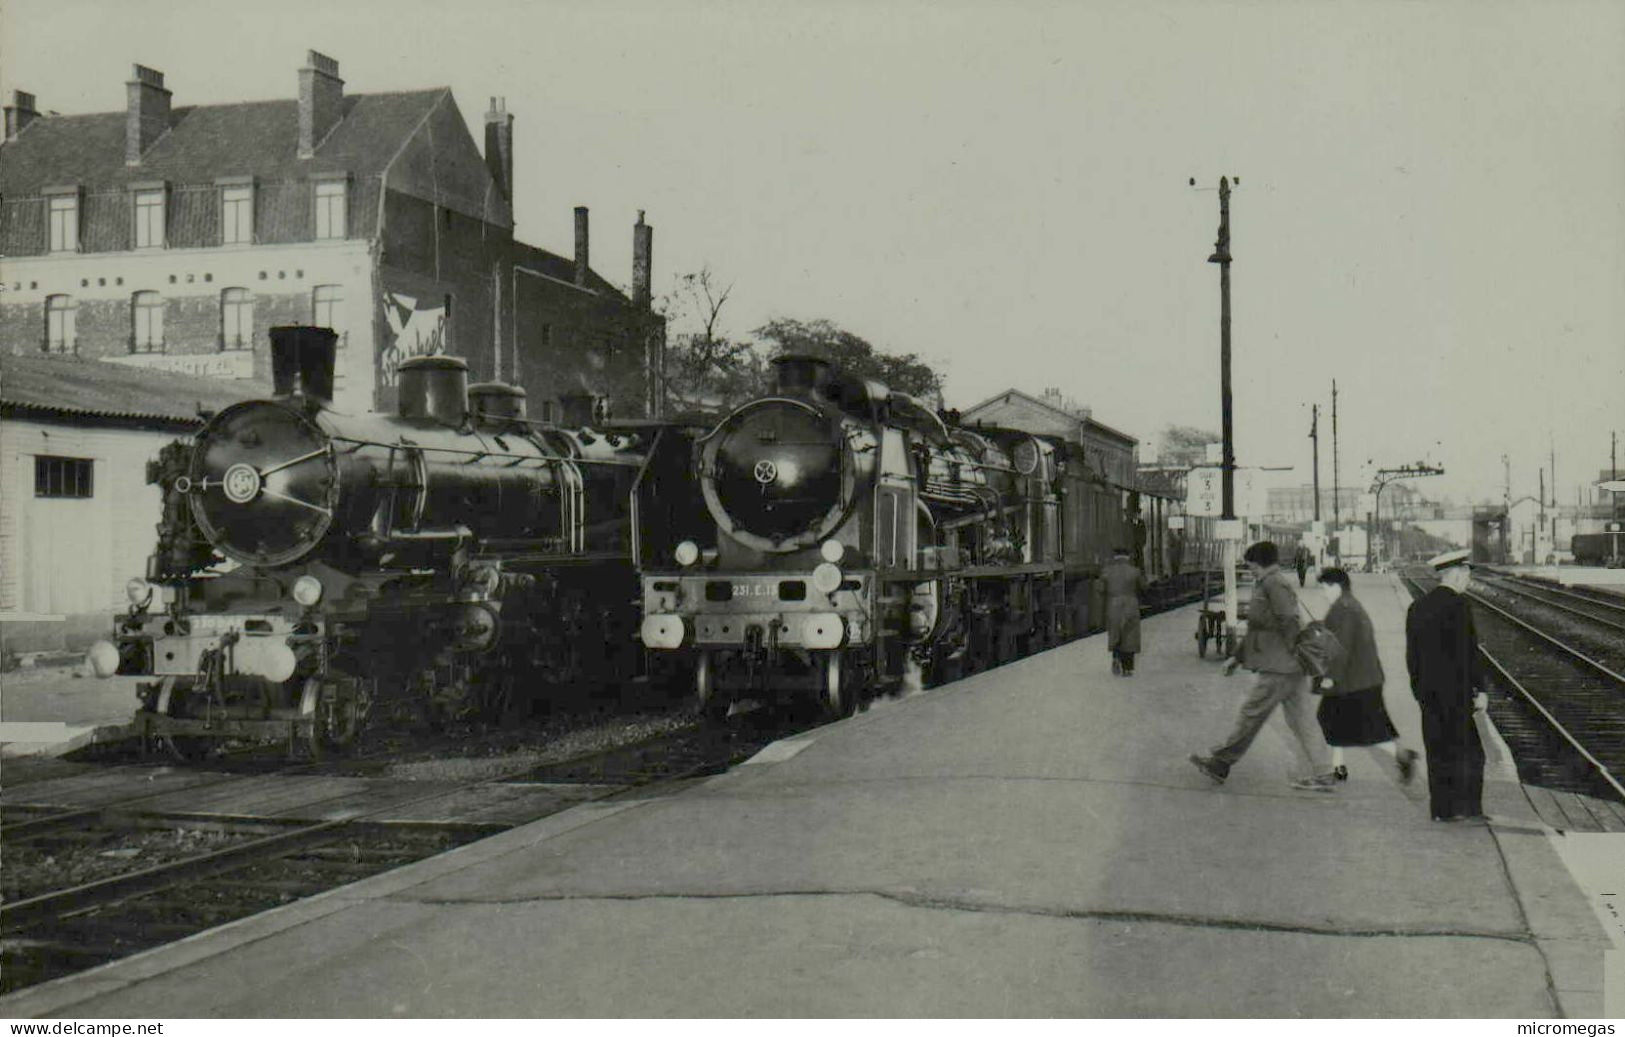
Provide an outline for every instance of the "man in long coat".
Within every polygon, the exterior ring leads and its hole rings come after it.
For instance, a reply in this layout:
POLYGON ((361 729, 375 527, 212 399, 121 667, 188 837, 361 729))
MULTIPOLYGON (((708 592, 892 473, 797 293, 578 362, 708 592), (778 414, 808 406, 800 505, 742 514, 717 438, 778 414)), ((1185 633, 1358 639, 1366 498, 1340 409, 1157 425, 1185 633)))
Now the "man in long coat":
POLYGON ((1412 690, 1420 706, 1428 775, 1432 819, 1449 822, 1481 819, 1485 756, 1474 718, 1475 696, 1484 689, 1483 672, 1470 607, 1463 595, 1470 579, 1466 550, 1437 555, 1430 563, 1440 575, 1441 584, 1411 604, 1407 616, 1407 660, 1412 690))
POLYGON ((1129 561, 1129 550, 1118 547, 1103 573, 1106 590, 1108 646, 1113 656, 1112 669, 1114 674, 1132 676, 1134 669, 1134 657, 1141 649, 1140 624, 1140 593, 1146 589, 1147 582, 1141 570, 1129 561))

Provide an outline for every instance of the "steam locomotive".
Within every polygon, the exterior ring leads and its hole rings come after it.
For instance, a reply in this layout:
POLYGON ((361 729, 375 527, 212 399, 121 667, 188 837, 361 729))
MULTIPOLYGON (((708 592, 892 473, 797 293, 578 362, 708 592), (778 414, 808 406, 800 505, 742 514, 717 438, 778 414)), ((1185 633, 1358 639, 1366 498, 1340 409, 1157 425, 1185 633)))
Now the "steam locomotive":
POLYGON ((740 406, 694 443, 688 464, 653 467, 638 487, 639 498, 663 499, 671 522, 637 524, 635 549, 642 582, 641 640, 653 655, 685 659, 704 710, 720 716, 741 698, 810 698, 832 717, 849 714, 869 696, 907 682, 938 683, 1040 650, 1086 631, 1102 563, 1112 546, 1132 541, 1135 521, 1121 490, 1107 484, 1074 442, 1012 429, 952 424, 916 399, 839 371, 821 359, 788 355, 775 361, 776 391, 740 406), (685 495, 694 506, 676 516, 685 495))
POLYGON ((275 398, 244 401, 218 412, 191 441, 166 446, 148 472, 164 496, 158 544, 146 578, 129 582, 131 610, 116 620, 116 639, 92 650, 97 672, 141 673, 139 728, 182 758, 194 757, 226 738, 302 741, 314 755, 352 742, 372 714, 402 710, 434 720, 511 711, 526 688, 624 682, 638 669, 636 576, 630 562, 629 493, 662 429, 654 423, 593 423, 586 396, 567 398, 559 425, 526 420, 523 389, 496 383, 468 386, 466 363, 447 356, 418 357, 400 364, 398 413, 349 415, 331 409, 335 335, 323 328, 280 327, 270 330, 275 398))

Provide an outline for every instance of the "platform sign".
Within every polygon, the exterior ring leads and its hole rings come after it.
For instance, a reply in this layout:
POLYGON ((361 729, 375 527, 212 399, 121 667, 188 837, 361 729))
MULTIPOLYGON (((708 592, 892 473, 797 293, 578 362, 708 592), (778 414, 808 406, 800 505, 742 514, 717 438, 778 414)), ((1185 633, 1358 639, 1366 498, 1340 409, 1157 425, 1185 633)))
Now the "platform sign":
MULTIPOLYGON (((1223 515, 1222 498, 1222 469, 1204 467, 1192 469, 1187 480, 1186 510, 1189 515, 1216 517, 1223 515)), ((1238 516, 1256 514, 1261 510, 1256 507, 1254 471, 1247 469, 1239 469, 1234 472, 1233 488, 1235 511, 1238 516)))
POLYGON ((1218 468, 1196 468, 1191 470, 1187 482, 1186 510, 1189 515, 1216 517, 1222 514, 1222 471, 1218 468))
POLYGON ((1168 522, 1168 530, 1177 532, 1184 530, 1186 525, 1185 516, 1181 515, 1174 515, 1169 517, 1168 522))
POLYGON ((1326 532, 1326 523, 1322 520, 1312 520, 1310 527, 1310 532, 1317 537, 1323 537, 1326 532))

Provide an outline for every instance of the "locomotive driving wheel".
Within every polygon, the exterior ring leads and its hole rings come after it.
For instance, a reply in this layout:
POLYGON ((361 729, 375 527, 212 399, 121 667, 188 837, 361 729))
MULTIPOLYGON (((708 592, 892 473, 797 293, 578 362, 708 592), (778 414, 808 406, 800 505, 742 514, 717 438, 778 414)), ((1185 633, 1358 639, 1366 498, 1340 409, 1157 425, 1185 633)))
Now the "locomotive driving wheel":
POLYGON ((363 705, 357 682, 352 679, 311 677, 304 683, 300 703, 300 714, 307 722, 305 729, 306 746, 312 759, 319 759, 328 753, 346 750, 353 745, 361 729, 363 705))
POLYGON ((715 679, 713 653, 706 651, 700 651, 695 659, 694 672, 694 685, 702 716, 706 721, 719 722, 726 718, 732 704, 730 695, 717 689, 715 679))
MULTIPOLYGON (((186 702, 192 689, 192 681, 182 682, 181 678, 171 675, 163 678, 154 705, 154 711, 162 716, 180 718, 185 716, 186 702)), ((196 762, 208 753, 212 740, 203 737, 186 735, 158 735, 157 742, 173 757, 180 762, 196 762)))
POLYGON ((856 709, 861 689, 861 682, 853 679, 854 675, 843 672, 841 653, 838 649, 821 653, 822 658, 814 663, 819 679, 819 689, 820 703, 825 714, 832 719, 839 719, 852 715, 856 709))

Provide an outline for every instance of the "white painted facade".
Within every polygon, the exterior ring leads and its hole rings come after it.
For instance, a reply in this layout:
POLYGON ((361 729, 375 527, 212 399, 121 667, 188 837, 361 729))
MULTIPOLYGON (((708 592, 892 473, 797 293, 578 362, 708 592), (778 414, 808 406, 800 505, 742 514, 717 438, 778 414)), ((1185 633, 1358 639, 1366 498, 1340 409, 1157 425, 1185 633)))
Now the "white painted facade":
MULTIPOLYGON (((49 295, 69 295, 78 304, 102 301, 128 303, 135 292, 156 291, 166 300, 200 300, 217 307, 221 292, 230 286, 268 295, 302 295, 307 302, 297 320, 308 322, 314 319, 312 293, 318 285, 338 285, 342 291, 333 322, 342 344, 335 373, 335 409, 348 412, 369 411, 374 398, 376 358, 374 310, 379 293, 371 241, 364 239, 335 239, 284 244, 155 249, 10 257, 0 259, 0 280, 5 286, 5 305, 44 304, 49 295)), ((252 355, 247 352, 179 352, 143 354, 122 353, 98 358, 110 362, 224 379, 252 378, 252 355)), ((269 344, 257 340, 254 351, 263 354, 269 344)))

